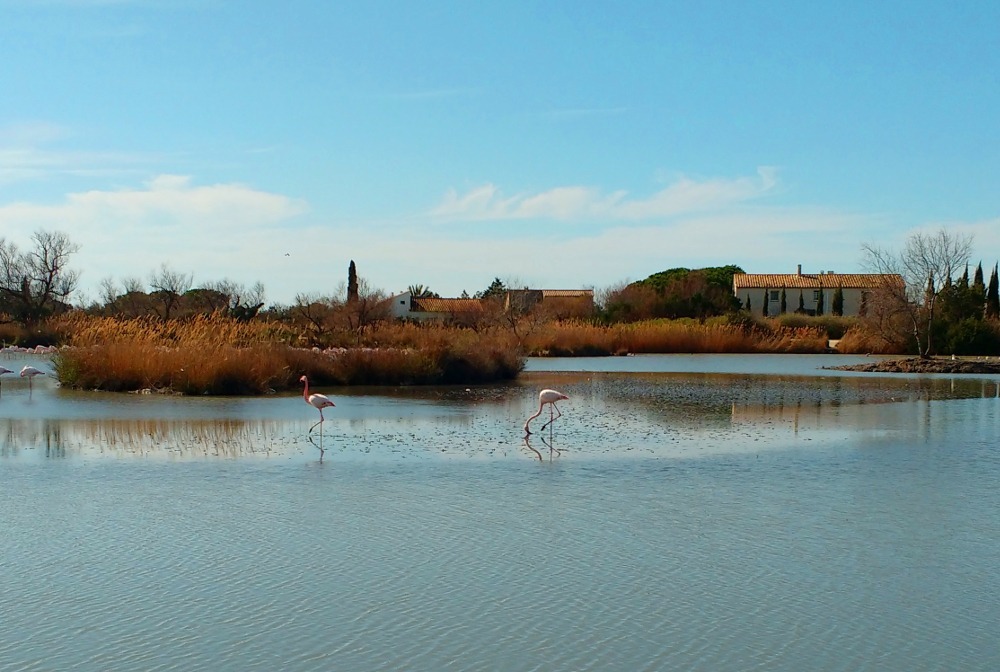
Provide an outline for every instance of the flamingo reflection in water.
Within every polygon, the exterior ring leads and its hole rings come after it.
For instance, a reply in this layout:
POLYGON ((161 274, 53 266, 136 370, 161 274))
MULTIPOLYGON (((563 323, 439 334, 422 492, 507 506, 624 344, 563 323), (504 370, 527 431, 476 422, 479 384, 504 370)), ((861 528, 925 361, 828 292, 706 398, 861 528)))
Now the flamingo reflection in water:
POLYGON ((548 389, 543 389, 539 394, 539 407, 536 413, 528 418, 524 425, 524 430, 527 436, 532 433, 529 428, 530 422, 539 416, 542 412, 545 405, 548 404, 550 408, 550 420, 543 424, 539 431, 543 431, 547 425, 551 428, 551 424, 556 418, 561 417, 561 413, 556 405, 557 401, 570 399, 563 393, 556 390, 548 389))
POLYGON ((0 393, 2 393, 2 376, 5 374, 9 373, 13 373, 13 371, 2 366, 0 366, 0 393))
POLYGON ((321 463, 323 462, 323 458, 325 454, 325 449, 323 445, 323 435, 321 431, 320 435, 320 439, 319 443, 315 443, 314 435, 308 434, 308 440, 318 449, 320 454, 319 461, 321 463))
MULTIPOLYGON (((549 460, 551 461, 554 454, 561 457, 562 451, 559 449, 554 447, 551 441, 551 436, 548 441, 544 436, 538 435, 542 442, 549 450, 549 460)), ((544 462, 541 452, 531 445, 529 435, 525 435, 523 439, 523 446, 533 453, 536 458, 541 462, 544 462)))

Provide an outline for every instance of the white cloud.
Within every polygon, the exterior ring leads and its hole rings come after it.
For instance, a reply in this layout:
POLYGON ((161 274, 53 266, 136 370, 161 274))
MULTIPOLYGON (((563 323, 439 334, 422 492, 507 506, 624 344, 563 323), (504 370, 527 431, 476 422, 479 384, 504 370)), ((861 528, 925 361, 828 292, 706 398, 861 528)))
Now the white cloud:
POLYGON ((476 221, 538 219, 571 220, 641 221, 701 211, 710 211, 753 200, 772 192, 778 184, 774 168, 761 167, 756 176, 728 179, 696 180, 684 177, 646 198, 631 198, 625 190, 603 195, 598 189, 579 186, 560 187, 534 194, 523 194, 507 197, 493 184, 480 186, 461 194, 454 190, 447 192, 440 204, 429 212, 433 219, 476 221))

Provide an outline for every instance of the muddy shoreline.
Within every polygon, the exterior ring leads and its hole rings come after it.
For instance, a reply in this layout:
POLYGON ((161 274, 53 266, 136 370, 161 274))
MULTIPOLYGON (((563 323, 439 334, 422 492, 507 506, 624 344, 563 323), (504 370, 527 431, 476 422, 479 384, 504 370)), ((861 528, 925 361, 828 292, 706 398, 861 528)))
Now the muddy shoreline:
POLYGON ((1000 374, 1000 358, 995 358, 991 360, 981 359, 921 358, 915 357, 896 359, 887 359, 864 364, 823 367, 832 370, 885 373, 933 373, 956 374, 1000 374))

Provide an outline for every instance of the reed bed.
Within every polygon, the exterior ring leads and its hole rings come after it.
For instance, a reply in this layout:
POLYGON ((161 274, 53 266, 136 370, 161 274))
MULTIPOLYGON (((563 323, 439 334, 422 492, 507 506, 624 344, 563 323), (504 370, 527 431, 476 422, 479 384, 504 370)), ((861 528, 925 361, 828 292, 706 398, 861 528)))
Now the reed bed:
POLYGON ((529 335, 524 341, 528 354, 544 356, 564 356, 665 353, 810 353, 823 352, 828 345, 825 330, 808 327, 768 327, 754 324, 732 324, 723 320, 709 321, 702 323, 692 320, 651 320, 626 324, 600 325, 583 322, 565 322, 551 323, 529 335))
POLYGON ((303 373, 319 384, 366 385, 472 383, 514 378, 523 369, 524 359, 514 340, 501 333, 479 333, 469 330, 434 328, 421 333, 405 329, 370 332, 358 348, 328 350, 297 348, 286 344, 297 336, 286 327, 270 323, 246 324, 215 315, 181 322, 140 319, 130 320, 76 317, 66 331, 70 347, 61 350, 53 362, 60 382, 68 387, 114 391, 156 390, 187 394, 260 394, 297 387, 303 373))

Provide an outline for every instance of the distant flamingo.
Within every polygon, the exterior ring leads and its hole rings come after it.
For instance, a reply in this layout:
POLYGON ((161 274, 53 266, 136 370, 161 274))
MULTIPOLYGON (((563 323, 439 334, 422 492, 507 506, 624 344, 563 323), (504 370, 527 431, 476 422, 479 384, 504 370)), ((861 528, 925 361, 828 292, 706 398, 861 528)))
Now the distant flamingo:
POLYGON ((44 375, 44 372, 34 367, 30 366, 24 366, 20 372, 20 377, 27 377, 29 381, 29 396, 32 389, 32 378, 39 375, 44 375))
POLYGON ((320 416, 320 420, 309 428, 310 433, 317 425, 321 425, 324 421, 323 408, 330 407, 335 407, 335 405, 327 396, 320 394, 310 394, 307 375, 300 376, 300 382, 304 383, 303 397, 306 403, 316 408, 319 412, 320 416))
POLYGON ((543 425, 539 431, 544 430, 544 428, 552 423, 556 418, 561 417, 561 413, 555 403, 560 400, 567 400, 570 398, 563 393, 552 389, 543 389, 539 394, 539 407, 537 412, 526 420, 524 427, 525 434, 531 434, 529 427, 531 421, 541 415, 544 405, 549 403, 550 407, 550 420, 543 425), (553 411, 557 414, 553 417, 553 411))
MULTIPOLYGON (((5 374, 9 373, 13 373, 13 371, 6 368, 2 366, 0 366, 0 377, 5 374)), ((2 390, 2 381, 0 381, 0 390, 2 390)))

